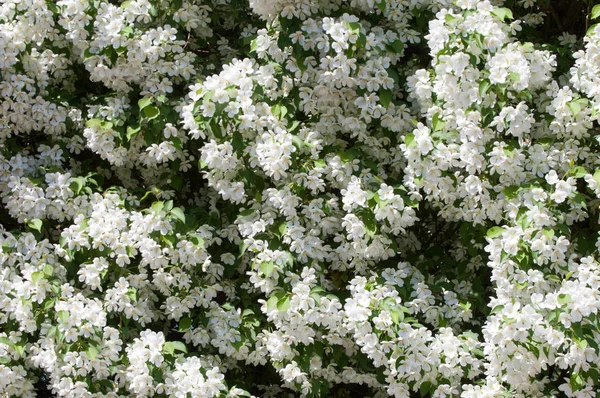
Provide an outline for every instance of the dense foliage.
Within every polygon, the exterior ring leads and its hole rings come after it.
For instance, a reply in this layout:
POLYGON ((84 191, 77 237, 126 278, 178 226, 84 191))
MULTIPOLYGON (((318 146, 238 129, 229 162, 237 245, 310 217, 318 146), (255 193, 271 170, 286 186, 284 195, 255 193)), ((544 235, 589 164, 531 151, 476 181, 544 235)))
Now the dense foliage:
POLYGON ((593 24, 600 11, 591 1, 503 0, 2 0, 0 12, 0 397, 285 397, 600 397, 600 246, 599 233, 600 163, 600 27, 593 24))

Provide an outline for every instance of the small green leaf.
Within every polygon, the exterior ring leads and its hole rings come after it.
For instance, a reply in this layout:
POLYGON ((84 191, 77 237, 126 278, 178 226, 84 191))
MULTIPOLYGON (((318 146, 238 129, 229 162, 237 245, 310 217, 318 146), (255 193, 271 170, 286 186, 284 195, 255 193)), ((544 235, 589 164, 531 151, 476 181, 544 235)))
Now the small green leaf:
POLYGON ((160 115, 160 110, 156 106, 150 105, 148 106, 146 106, 143 110, 145 116, 150 120, 154 119, 160 115))
POLYGON ((387 107, 391 103, 393 96, 392 92, 390 90, 384 89, 380 89, 379 92, 379 96, 380 102, 382 106, 387 107))
POLYGON ((86 353, 89 359, 93 361, 97 356, 98 352, 98 351, 95 347, 91 346, 89 346, 86 351, 86 353))
POLYGON ((427 381, 424 381, 420 386, 419 391, 422 397, 423 397, 431 392, 433 386, 431 382, 427 381))
POLYGON ((195 233, 190 233, 189 235, 189 239, 194 245, 204 247, 204 240, 199 234, 195 233))
POLYGON ((581 167, 582 166, 578 166, 573 168, 569 171, 573 176, 575 178, 581 178, 588 174, 585 168, 581 167))
POLYGON ((49 264, 45 264, 43 268, 43 271, 44 275, 49 276, 50 276, 53 274, 53 270, 54 270, 53 266, 49 264))
POLYGON ((573 391, 578 391, 583 388, 584 382, 584 381, 582 377, 579 373, 573 373, 570 378, 570 384, 572 388, 573 391))
POLYGON ((4 344, 9 346, 10 347, 14 349, 15 345, 15 343, 13 342, 7 337, 0 336, 0 344, 4 344))
POLYGON ((593 178, 598 184, 599 186, 600 184, 600 170, 598 170, 593 174, 593 178))
POLYGON ((580 98, 575 100, 568 103, 567 104, 573 115, 575 117, 580 113, 582 109, 588 105, 588 101, 584 98, 580 98))
POLYGON ((65 322, 68 320, 69 316, 69 315, 68 311, 62 310, 60 311, 58 311, 57 316, 59 320, 64 323, 65 322))
POLYGON ((491 84, 489 80, 485 79, 481 81, 479 87, 479 95, 482 100, 483 98, 488 91, 491 86, 491 84))
POLYGON ((77 196, 85 185, 85 183, 86 179, 83 177, 74 177, 76 178, 72 178, 71 183, 69 187, 77 196))
POLYGON ((277 309, 282 312, 284 312, 288 310, 290 306, 290 299, 289 295, 286 295, 280 299, 277 303, 277 309))
POLYGON ((28 227, 39 232, 41 232, 41 230, 43 223, 40 219, 35 218, 31 220, 27 223, 27 225, 28 227))
POLYGON ((288 132, 292 133, 293 132, 300 126, 301 122, 297 120, 294 120, 288 128, 288 132))
POLYGON ((435 132, 440 131, 444 128, 445 124, 445 123, 438 113, 437 113, 433 116, 432 123, 433 131, 435 132))
POLYGON ((279 299, 280 298, 275 295, 272 295, 267 302, 267 310, 269 311, 273 310, 277 308, 277 303, 279 299))
POLYGON ((185 224, 186 220, 185 215, 182 209, 178 207, 176 207, 172 209, 170 213, 175 217, 185 224))
POLYGON ((457 18, 451 14, 449 14, 449 13, 445 15, 445 19, 446 23, 450 23, 456 20, 457 18))
POLYGON ((503 192, 508 200, 509 198, 509 200, 514 198, 517 197, 520 187, 518 186, 509 186, 505 188, 504 187, 503 192))
POLYGON ((571 302, 571 296, 568 294, 559 294, 557 298, 558 303, 562 306, 571 302))
POLYGON ((142 110, 151 104, 153 100, 152 97, 145 97, 141 99, 138 102, 139 109, 142 110))
POLYGON ((192 319, 188 317, 184 317, 178 322, 179 331, 185 331, 189 329, 191 327, 192 323, 192 319))
POLYGON ((593 19, 597 19, 600 15, 600 4, 593 6, 591 13, 591 17, 590 17, 593 21, 593 19))
POLYGON ((166 352, 172 355, 174 355, 175 351, 179 351, 185 353, 187 353, 187 348, 185 344, 183 342, 179 341, 169 341, 164 344, 163 349, 166 352))
POLYGON ((138 297, 137 293, 137 289, 134 287, 130 286, 127 290, 126 296, 130 298, 132 301, 137 302, 138 297))
POLYGON ((504 309, 504 305, 497 305, 499 306, 495 306, 491 311, 490 314, 496 314, 500 312, 504 309))
POLYGON ((486 236, 489 238, 496 238, 502 235, 504 231, 504 230, 502 227, 496 226, 491 228, 487 231, 486 236))
POLYGON ((271 261, 264 261, 260 263, 259 267, 262 272, 267 276, 269 276, 272 274, 275 267, 275 263, 271 261))
POLYGON ((163 210, 164 206, 164 202, 160 201, 153 202, 151 209, 157 214, 158 214, 163 210))
POLYGON ((359 22, 349 22, 348 25, 350 29, 355 35, 359 35, 361 26, 359 22))
POLYGON ((256 210, 254 209, 247 209, 239 213, 237 217, 238 219, 241 218, 249 216, 254 213, 255 213, 256 210))
POLYGON ((31 275, 31 280, 36 283, 42 280, 44 276, 44 273, 40 271, 36 272, 33 272, 31 275))
POLYGON ((93 127, 97 126, 101 126, 103 122, 101 120, 93 118, 86 121, 86 127, 92 128, 93 127))
POLYGON ((543 229, 542 231, 543 235, 550 239, 552 239, 554 236, 554 230, 550 229, 543 229))
POLYGON ((492 11, 491 14, 495 16, 502 21, 503 21, 508 18, 508 19, 512 20, 513 19, 513 15, 511 10, 507 8, 497 8, 492 11))
POLYGON ((133 126, 128 126, 126 130, 126 136, 128 140, 130 140, 136 135, 140 132, 141 128, 139 125, 131 125, 133 126))
POLYGON ((399 40, 395 40, 395 41, 390 43, 390 47, 391 46, 395 53, 399 54, 403 51, 405 46, 403 42, 399 40))
POLYGON ((276 117, 281 120, 282 119, 287 115, 288 111, 287 109, 284 105, 280 104, 276 104, 272 106, 271 110, 273 115, 276 117))

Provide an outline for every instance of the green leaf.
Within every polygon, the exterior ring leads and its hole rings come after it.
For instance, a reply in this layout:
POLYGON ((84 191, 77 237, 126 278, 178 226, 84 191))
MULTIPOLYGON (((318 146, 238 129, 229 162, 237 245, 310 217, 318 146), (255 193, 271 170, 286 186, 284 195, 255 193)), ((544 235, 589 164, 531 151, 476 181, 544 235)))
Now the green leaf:
POLYGON ((288 310, 290 306, 290 299, 289 295, 286 294, 286 295, 279 300, 278 299, 277 305, 277 309, 282 312, 284 312, 288 310))
POLYGON ((189 239, 194 245, 204 247, 204 240, 199 234, 195 233, 190 233, 189 235, 189 239))
POLYGON ((253 53, 257 51, 258 45, 257 38, 255 38, 251 41, 250 46, 250 53, 253 53))
POLYGON ((59 14, 61 13, 61 9, 53 2, 49 1, 51 2, 46 1, 47 6, 50 11, 55 14, 59 14))
POLYGON ((481 81, 479 87, 479 95, 482 100, 483 98, 488 91, 491 86, 491 84, 489 80, 485 79, 481 81))
POLYGON ((593 6, 591 13, 591 17, 590 17, 593 21, 593 19, 597 19, 600 15, 600 4, 593 6))
POLYGON ((146 107, 143 109, 144 115, 148 118, 146 119, 150 120, 154 119, 160 115, 160 109, 155 106, 151 105, 146 107))
POLYGON ((559 294, 557 298, 558 303, 562 306, 571 302, 571 296, 568 294, 559 294))
POLYGON ((379 96, 380 102, 382 106, 386 107, 391 103, 393 96, 392 92, 390 90, 384 89, 380 89, 379 92, 379 96))
POLYGON ((415 138, 413 133, 408 133, 404 138, 404 140, 406 147, 410 147, 412 143, 413 143, 415 138))
POLYGON ((361 26, 359 22, 349 22, 348 25, 350 29, 355 35, 359 35, 361 26))
POLYGON ((581 178, 588 174, 585 168, 581 167, 582 166, 578 166, 573 168, 569 171, 573 176, 575 178, 581 178))
POLYGON ((487 231, 486 236, 489 238, 496 238, 502 235, 504 231, 504 230, 502 227, 496 226, 491 228, 487 231))
POLYGON ((86 179, 83 177, 74 177, 76 178, 72 178, 71 185, 70 183, 69 187, 77 196, 85 185, 85 183, 86 179))
POLYGON ((276 296, 276 295, 272 295, 267 302, 267 310, 270 311, 275 309, 276 307, 277 309, 277 302, 279 301, 279 297, 276 296))
POLYGON ((42 280, 44 276, 44 273, 40 271, 36 272, 33 272, 31 275, 31 280, 36 283, 42 280))
POLYGON ((598 184, 599 186, 600 184, 600 170, 598 170, 593 174, 593 178, 598 184))
POLYGON ((511 10, 507 8, 497 8, 492 11, 491 14, 495 16, 502 21, 503 21, 508 18, 508 19, 512 20, 513 19, 513 15, 511 10))
POLYGON ((446 14, 445 17, 445 19, 446 23, 450 23, 456 20, 457 18, 454 16, 450 14, 446 14))
POLYGON ((233 148, 237 153, 242 154, 247 145, 246 144, 241 134, 237 131, 233 132, 233 137, 231 143, 233 148))
POLYGON ((271 110, 273 115, 276 117, 281 120, 282 119, 287 115, 288 111, 287 109, 284 105, 280 104, 276 104, 272 106, 271 110))
POLYGON ((35 218, 31 220, 27 223, 27 225, 28 227, 39 232, 41 232, 41 230, 43 223, 40 219, 35 218))
POLYGON ((543 235, 550 239, 554 237, 554 230, 550 229, 543 229, 542 231, 543 235))
POLYGON ((132 301, 137 302, 138 298, 137 291, 136 287, 130 286, 127 290, 126 296, 130 298, 132 301))
POLYGON ((94 360, 97 357, 98 351, 96 348, 90 345, 87 349, 86 352, 87 355, 90 360, 94 360))
POLYGON ((138 101, 138 106, 140 110, 142 110, 148 106, 152 104, 153 98, 151 97, 144 97, 138 101))
POLYGON ((275 263, 271 261, 264 261, 260 263, 259 267, 262 272, 267 276, 269 276, 272 274, 275 267, 275 263))
POLYGON ((433 116, 432 123, 433 131, 435 132, 440 131, 444 128, 445 124, 445 123, 438 113, 437 113, 433 116))
POLYGON ((53 270, 54 270, 53 266, 49 264, 45 264, 43 268, 43 271, 44 275, 49 276, 50 276, 53 274, 53 270))
POLYGON ((174 355, 175 351, 179 351, 185 353, 187 353, 187 348, 185 344, 183 342, 179 341, 169 341, 165 343, 163 347, 163 351, 164 351, 171 355, 174 355))
POLYGON ((278 231, 280 236, 284 236, 288 229, 288 223, 287 221, 283 221, 285 222, 280 223, 278 227, 278 231))
POLYGON ((191 327, 192 323, 192 319, 188 317, 184 317, 178 322, 179 331, 185 331, 189 329, 191 327))
POLYGON ((374 217, 370 211, 365 211, 360 214, 360 218, 364 224, 366 232, 369 237, 373 237, 377 232, 377 222, 374 217))
POLYGON ((573 373, 570 378, 570 384, 572 388, 573 391, 578 391, 583 388, 584 382, 584 381, 582 377, 579 373, 573 373))
POLYGON ((497 306, 496 306, 491 310, 490 314, 495 314, 500 312, 504 309, 504 305, 499 305, 497 306))
POLYGON ((69 315, 68 311, 62 310, 60 311, 58 311, 57 316, 59 320, 64 323, 65 322, 68 320, 69 316, 69 315))
POLYGON ((151 207, 152 211, 158 214, 163 210, 164 206, 164 202, 160 201, 156 201, 155 203, 154 201, 151 207))
POLYGON ((172 209, 170 213, 175 217, 185 224, 186 220, 185 215, 182 209, 178 207, 176 207, 172 209))
POLYGON ((520 187, 518 186, 516 186, 512 185, 514 186, 509 186, 505 188, 504 188, 503 192, 505 195, 508 200, 509 198, 509 200, 514 198, 517 197, 520 187))
POLYGON ((256 212, 256 210, 254 209, 246 209, 238 214, 237 219, 238 219, 249 216, 256 212))
POLYGON ((433 386, 431 382, 427 381, 424 381, 420 386, 419 391, 422 397, 423 397, 431 392, 433 386))
POLYGON ((575 100, 568 103, 567 104, 573 115, 573 117, 575 117, 581 112, 582 108, 587 106, 588 105, 588 101, 584 98, 580 98, 575 100))
POLYGON ((301 138, 296 135, 292 135, 292 143, 299 149, 301 149, 305 146, 305 142, 301 138))
POLYGON ((15 343, 13 342, 7 337, 0 336, 0 344, 4 344, 9 346, 10 347, 14 349, 15 345, 15 343))
POLYGON ((98 126, 102 126, 103 122, 101 120, 93 118, 86 121, 86 127, 92 128, 93 127, 98 126))
POLYGON ((301 122, 297 120, 294 120, 290 126, 288 128, 288 132, 292 133, 293 132, 300 126, 301 122))
POLYGON ((399 54, 403 51, 405 46, 403 42, 399 40, 395 40, 395 41, 390 43, 390 45, 395 53, 399 54))
POLYGON ((128 140, 130 140, 136 135, 140 132, 141 128, 139 125, 131 125, 133 126, 128 126, 126 130, 126 136, 128 140))

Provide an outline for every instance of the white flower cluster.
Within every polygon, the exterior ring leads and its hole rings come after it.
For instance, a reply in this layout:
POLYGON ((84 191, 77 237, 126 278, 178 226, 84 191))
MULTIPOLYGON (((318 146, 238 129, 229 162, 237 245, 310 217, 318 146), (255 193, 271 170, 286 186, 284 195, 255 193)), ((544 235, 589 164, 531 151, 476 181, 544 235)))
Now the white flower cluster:
MULTIPOLYGON (((5 0, 0 5, 0 377, 1 397, 34 397, 46 390, 58 397, 114 398, 129 397, 375 396, 452 398, 501 397, 596 397, 600 392, 600 241, 599 237, 600 171, 598 128, 600 109, 600 27, 576 34, 577 26, 562 26, 548 1, 403 0, 179 0, 83 1, 5 0), (543 24, 557 24, 562 35, 544 37, 543 24)), ((584 24, 600 14, 598 5, 587 19, 572 17, 584 24)))

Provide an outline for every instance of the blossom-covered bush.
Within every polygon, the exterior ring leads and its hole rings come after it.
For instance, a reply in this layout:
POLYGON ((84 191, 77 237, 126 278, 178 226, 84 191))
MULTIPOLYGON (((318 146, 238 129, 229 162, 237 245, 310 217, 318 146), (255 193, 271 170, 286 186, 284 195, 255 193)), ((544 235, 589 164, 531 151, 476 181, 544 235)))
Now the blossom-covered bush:
POLYGON ((4 0, 0 5, 0 391, 1 397, 369 397, 600 397, 600 125, 600 25, 592 25, 600 13, 593 1, 493 0, 4 0))

